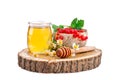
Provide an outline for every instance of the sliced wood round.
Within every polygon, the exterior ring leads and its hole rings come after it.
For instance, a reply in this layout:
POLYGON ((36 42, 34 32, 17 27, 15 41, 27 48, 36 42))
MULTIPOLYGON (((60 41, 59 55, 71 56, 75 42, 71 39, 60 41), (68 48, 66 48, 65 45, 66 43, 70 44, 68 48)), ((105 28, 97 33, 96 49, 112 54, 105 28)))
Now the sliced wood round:
POLYGON ((26 49, 22 50, 22 51, 18 53, 18 64, 20 67, 29 71, 44 73, 70 73, 84 71, 93 69, 99 66, 101 62, 101 58, 102 52, 100 49, 96 49, 92 51, 82 53, 78 54, 77 53, 75 57, 71 57, 65 58, 62 59, 56 56, 54 57, 44 55, 40 55, 39 58, 37 58, 33 56, 32 56, 28 53, 28 49, 26 49))

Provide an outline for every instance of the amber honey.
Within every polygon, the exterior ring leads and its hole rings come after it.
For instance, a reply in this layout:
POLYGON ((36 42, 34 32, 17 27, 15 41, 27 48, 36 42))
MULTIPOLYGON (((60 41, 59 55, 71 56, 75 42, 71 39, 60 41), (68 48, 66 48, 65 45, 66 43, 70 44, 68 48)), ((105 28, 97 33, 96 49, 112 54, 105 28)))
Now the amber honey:
POLYGON ((45 25, 41 23, 38 24, 37 22, 37 25, 35 24, 30 25, 28 29, 28 35, 27 33, 28 39, 27 40, 28 48, 31 53, 44 54, 45 51, 48 50, 49 46, 49 43, 52 39, 52 34, 50 26, 48 25, 49 24, 45 25))

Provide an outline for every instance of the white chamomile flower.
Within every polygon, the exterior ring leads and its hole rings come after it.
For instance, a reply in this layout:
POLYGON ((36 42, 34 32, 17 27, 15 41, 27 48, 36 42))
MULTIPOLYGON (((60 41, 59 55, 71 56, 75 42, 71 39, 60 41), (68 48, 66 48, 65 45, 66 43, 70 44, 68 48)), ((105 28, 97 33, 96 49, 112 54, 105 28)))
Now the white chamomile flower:
POLYGON ((51 50, 47 50, 46 49, 45 54, 49 55, 50 51, 51 50))
POLYGON ((51 56, 51 57, 56 55, 56 51, 53 50, 52 52, 49 52, 49 56, 51 56))
POLYGON ((61 46, 63 44, 63 40, 59 39, 58 41, 57 39, 57 44, 61 46))
POLYGON ((79 49, 79 45, 75 43, 73 43, 72 47, 74 47, 72 48, 76 50, 79 49))

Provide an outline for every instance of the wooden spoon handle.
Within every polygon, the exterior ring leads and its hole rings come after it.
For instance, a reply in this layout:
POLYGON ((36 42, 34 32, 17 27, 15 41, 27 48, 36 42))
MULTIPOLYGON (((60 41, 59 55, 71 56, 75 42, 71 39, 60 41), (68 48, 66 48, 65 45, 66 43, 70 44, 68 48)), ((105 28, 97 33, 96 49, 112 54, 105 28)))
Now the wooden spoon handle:
POLYGON ((97 49, 93 46, 83 46, 85 47, 81 47, 77 50, 71 49, 71 52, 74 53, 79 53, 91 51, 97 49))

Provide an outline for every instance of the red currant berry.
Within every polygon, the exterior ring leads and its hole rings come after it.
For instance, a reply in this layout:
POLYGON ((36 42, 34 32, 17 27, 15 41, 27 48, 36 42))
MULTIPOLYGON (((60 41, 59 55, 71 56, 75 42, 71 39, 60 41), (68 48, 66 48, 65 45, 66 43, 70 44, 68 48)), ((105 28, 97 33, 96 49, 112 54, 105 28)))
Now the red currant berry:
POLYGON ((71 29, 71 34, 74 34, 74 29, 71 29))
POLYGON ((81 38, 81 36, 83 35, 79 34, 78 38, 82 39, 81 38))
POLYGON ((63 35, 62 37, 60 34, 59 39, 63 40, 63 35))
POLYGON ((80 37, 81 40, 84 40, 84 36, 82 34, 80 37))
POLYGON ((66 33, 66 29, 63 29, 63 32, 66 33))
POLYGON ((59 29, 61 28, 57 28, 57 31, 61 30, 59 29))
POLYGON ((56 35, 59 35, 59 32, 57 32, 56 35))
POLYGON ((57 37, 56 35, 55 40, 58 40, 58 36, 57 37))
POLYGON ((78 31, 81 32, 81 33, 85 31, 82 29, 78 31))
POLYGON ((70 30, 68 30, 67 33, 70 34, 70 30))
POLYGON ((58 32, 61 33, 64 31, 61 29, 60 28, 58 32))
POLYGON ((85 40, 89 39, 88 38, 88 36, 85 36, 85 40))
POLYGON ((84 41, 88 39, 88 37, 87 36, 83 36, 82 34, 81 39, 83 41, 84 41))
POLYGON ((73 34, 73 37, 76 38, 78 36, 75 34, 73 34))
POLYGON ((77 31, 77 37, 81 36, 80 35, 79 31, 78 33, 77 31))
POLYGON ((65 33, 65 29, 63 29, 63 33, 65 33))
POLYGON ((77 34, 77 30, 75 28, 73 33, 76 34, 77 34))

